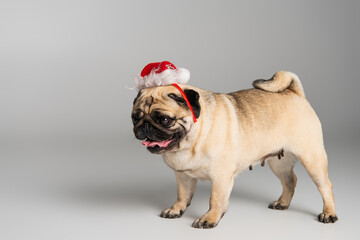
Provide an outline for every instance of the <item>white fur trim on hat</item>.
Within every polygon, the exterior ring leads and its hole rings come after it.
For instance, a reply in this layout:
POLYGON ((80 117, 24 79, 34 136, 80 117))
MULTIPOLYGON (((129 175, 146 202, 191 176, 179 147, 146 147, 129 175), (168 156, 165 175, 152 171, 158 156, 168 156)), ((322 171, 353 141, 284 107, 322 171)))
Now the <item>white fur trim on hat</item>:
POLYGON ((170 85, 174 83, 181 84, 185 84, 189 81, 190 77, 190 73, 187 69, 183 68, 178 68, 176 69, 167 69, 165 70, 160 73, 155 73, 155 71, 151 71, 151 73, 143 77, 141 77, 140 73, 135 79, 136 87, 138 91, 139 91, 145 88, 149 88, 153 87, 160 86, 170 85))

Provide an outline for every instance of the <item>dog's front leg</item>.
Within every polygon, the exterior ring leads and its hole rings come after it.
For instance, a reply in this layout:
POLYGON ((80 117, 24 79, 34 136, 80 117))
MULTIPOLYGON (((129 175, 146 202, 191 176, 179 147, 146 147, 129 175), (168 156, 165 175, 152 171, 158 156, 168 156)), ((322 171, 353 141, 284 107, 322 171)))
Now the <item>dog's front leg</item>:
POLYGON ((177 199, 176 201, 171 208, 166 209, 161 212, 160 216, 164 218, 178 218, 182 216, 186 209, 190 204, 191 200, 196 188, 197 180, 197 179, 191 177, 181 172, 179 172, 175 171, 175 173, 177 181, 178 191, 177 189, 178 195, 177 199))
POLYGON ((192 226, 196 228, 211 228, 216 227, 218 223, 226 212, 228 206, 230 194, 232 190, 234 181, 234 176, 226 176, 223 175, 215 177, 212 181, 212 189, 210 201, 210 207, 209 211, 200 218, 195 220, 192 226))

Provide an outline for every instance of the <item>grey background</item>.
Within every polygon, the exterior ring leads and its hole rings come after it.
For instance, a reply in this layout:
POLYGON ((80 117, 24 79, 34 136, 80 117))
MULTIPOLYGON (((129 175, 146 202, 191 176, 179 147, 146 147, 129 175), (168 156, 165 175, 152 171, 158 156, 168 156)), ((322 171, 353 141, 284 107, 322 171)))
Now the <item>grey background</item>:
POLYGON ((360 195, 358 184, 360 133, 359 120, 360 60, 359 1, 86 1, 27 1, 0 1, 0 239, 139 239, 144 237, 163 239, 205 238, 209 239, 234 237, 243 238, 313 239, 317 238, 336 239, 355 235, 359 207, 357 199, 360 195), (257 167, 251 172, 245 172, 237 178, 231 198, 229 211, 216 229, 204 231, 191 228, 191 223, 207 210, 210 191, 210 182, 200 182, 192 204, 183 218, 175 220, 161 219, 158 215, 162 209, 170 206, 176 197, 176 184, 172 171, 164 164, 159 156, 149 154, 133 136, 130 114, 135 91, 127 89, 134 86, 133 79, 148 62, 170 60, 177 66, 189 69, 192 75, 189 84, 219 92, 226 92, 251 87, 251 82, 258 78, 268 78, 277 70, 289 70, 298 74, 303 84, 307 97, 322 121, 326 147, 329 158, 329 174, 333 183, 339 222, 333 225, 324 225, 317 222, 316 217, 323 207, 320 195, 301 165, 297 163, 295 170, 298 177, 298 185, 290 210, 278 212, 267 209, 267 204, 278 197, 281 191, 280 183, 268 168, 257 167))

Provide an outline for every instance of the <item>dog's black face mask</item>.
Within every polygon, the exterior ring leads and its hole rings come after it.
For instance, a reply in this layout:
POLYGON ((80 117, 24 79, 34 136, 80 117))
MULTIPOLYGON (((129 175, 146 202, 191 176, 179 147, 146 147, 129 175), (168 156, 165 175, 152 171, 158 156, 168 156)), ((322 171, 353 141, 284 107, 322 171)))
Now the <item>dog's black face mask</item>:
POLYGON ((154 110, 150 115, 141 114, 136 114, 132 116, 133 121, 134 125, 134 133, 136 138, 140 140, 145 140, 141 143, 146 146, 149 151, 153 153, 161 153, 167 150, 174 148, 186 134, 185 129, 181 128, 169 129, 175 125, 176 119, 162 114, 154 110), (137 115, 145 115, 141 118, 137 117, 137 115))
MULTIPOLYGON (((187 133, 187 131, 183 124, 182 124, 184 120, 179 116, 175 115, 179 112, 175 110, 175 114, 168 114, 160 108, 156 108, 149 113, 144 112, 155 102, 153 97, 148 97, 145 99, 141 97, 141 91, 134 101, 134 106, 132 115, 132 119, 134 127, 133 129, 136 139, 143 140, 142 144, 146 146, 149 151, 153 153, 161 153, 175 148, 184 137, 187 133)), ((187 96, 193 108, 196 117, 199 117, 200 113, 199 94, 192 90, 186 90, 183 92, 187 92, 187 96)), ((182 109, 185 108, 188 112, 188 108, 184 99, 172 93, 167 95, 167 101, 172 101, 176 102, 175 109, 179 107, 182 109)))

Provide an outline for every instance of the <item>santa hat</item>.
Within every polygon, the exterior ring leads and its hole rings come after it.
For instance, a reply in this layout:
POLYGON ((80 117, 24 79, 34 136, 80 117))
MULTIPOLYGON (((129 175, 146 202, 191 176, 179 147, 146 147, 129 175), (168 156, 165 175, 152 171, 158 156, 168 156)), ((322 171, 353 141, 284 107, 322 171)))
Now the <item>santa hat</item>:
POLYGON ((187 105, 192 113, 194 122, 198 121, 197 120, 194 113, 190 103, 186 95, 183 91, 177 84, 186 84, 190 77, 190 73, 187 69, 183 68, 176 68, 175 65, 170 62, 166 61, 161 62, 149 63, 143 69, 140 74, 136 77, 135 81, 137 90, 139 91, 145 88, 149 88, 153 87, 162 86, 172 85, 177 88, 187 103, 187 105))
POLYGON ((169 85, 174 83, 181 84, 186 84, 190 77, 190 73, 187 69, 183 68, 177 68, 171 63, 167 61, 160 62, 150 63, 144 67, 140 74, 136 77, 135 82, 136 82, 136 86, 139 91, 145 88, 149 88, 158 86, 162 86, 169 85))

